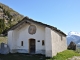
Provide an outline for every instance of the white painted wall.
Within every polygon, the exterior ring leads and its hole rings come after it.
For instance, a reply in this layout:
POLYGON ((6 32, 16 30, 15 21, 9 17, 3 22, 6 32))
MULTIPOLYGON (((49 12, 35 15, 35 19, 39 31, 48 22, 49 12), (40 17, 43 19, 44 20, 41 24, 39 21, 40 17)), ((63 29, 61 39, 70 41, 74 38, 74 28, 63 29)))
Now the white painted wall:
POLYGON ((45 47, 46 53, 46 57, 51 57, 55 56, 58 52, 61 52, 67 49, 67 47, 66 36, 61 35, 64 37, 62 37, 63 39, 62 41, 61 38, 60 33, 54 31, 47 27, 45 29, 45 47))
POLYGON ((46 57, 52 57, 52 44, 51 33, 51 29, 47 27, 45 29, 45 47, 46 53, 46 57))
POLYGON ((9 45, 11 51, 12 48, 12 43, 11 45, 12 41, 12 33, 13 31, 12 30, 8 32, 8 47, 9 45))
MULTIPOLYGON (((13 50, 18 49, 17 51, 21 53, 29 53, 29 39, 32 38, 36 40, 36 53, 42 53, 42 54, 45 54, 45 52, 43 52, 45 50, 45 46, 42 46, 42 40, 45 40, 45 28, 39 25, 36 25, 36 24, 32 24, 35 25, 37 29, 35 34, 32 35, 28 33, 29 24, 27 24, 20 29, 17 28, 17 29, 13 30, 13 34, 12 33, 10 33, 10 30, 8 34, 9 37, 8 37, 8 41, 11 41, 11 43, 9 45, 11 45, 12 48, 13 48, 13 50), (24 44, 24 46, 21 46, 21 41, 23 41, 24 44), (13 35, 13 36, 10 36, 10 35, 13 35), (37 41, 40 40, 40 42, 37 41), (14 46, 12 46, 12 43, 14 46), (23 49, 23 50, 20 50, 20 49, 23 49), (11 40, 12 40, 12 41, 11 40)), ((15 51, 12 51, 15 52, 15 51)), ((9 43, 9 42, 8 42, 9 43)))
POLYGON ((36 53, 45 54, 47 58, 48 57, 51 57, 56 55, 57 53, 67 49, 66 37, 63 36, 63 40, 62 41, 60 40, 61 38, 59 34, 59 33, 56 32, 47 27, 43 27, 42 25, 38 25, 38 24, 31 23, 31 24, 36 26, 37 29, 35 34, 32 35, 28 33, 28 29, 30 25, 29 24, 25 24, 25 25, 21 27, 23 28, 19 28, 19 27, 16 29, 12 31, 12 30, 8 32, 8 44, 12 53, 18 52, 23 53, 29 53, 29 39, 33 38, 34 39, 36 40, 36 45, 35 43, 36 47, 36 53), (45 44, 46 45, 42 46, 42 40, 46 41, 45 42, 45 44), (23 46, 21 46, 21 41, 23 41, 23 46), (37 41, 40 40, 40 42, 37 41))
MULTIPOLYGON (((45 50, 45 46, 42 46, 42 40, 45 40, 45 28, 39 25, 37 25, 33 24, 35 25, 37 29, 36 34, 31 35, 31 34, 28 33, 28 27, 27 29, 26 33, 27 31, 27 39, 28 41, 31 37, 32 38, 36 39, 36 49, 36 53, 42 53, 39 51, 44 50, 45 50), (39 39, 40 41, 41 42, 37 42, 39 39)), ((30 25, 26 26, 29 27, 29 26, 30 25)))

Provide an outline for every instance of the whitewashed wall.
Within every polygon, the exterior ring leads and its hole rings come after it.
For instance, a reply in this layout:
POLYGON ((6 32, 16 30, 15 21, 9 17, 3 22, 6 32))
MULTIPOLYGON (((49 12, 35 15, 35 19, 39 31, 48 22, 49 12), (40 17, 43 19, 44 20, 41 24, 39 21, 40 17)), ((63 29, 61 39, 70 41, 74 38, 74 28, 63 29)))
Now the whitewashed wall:
POLYGON ((51 29, 47 27, 45 29, 45 46, 46 54, 45 52, 46 56, 47 57, 52 57, 52 44, 51 33, 51 29))
POLYGON ((45 45, 46 55, 47 57, 51 57, 55 56, 58 52, 61 52, 67 49, 67 47, 66 36, 63 36, 62 34, 62 41, 61 38, 60 33, 54 31, 47 27, 45 29, 45 45))
POLYGON ((21 27, 23 28, 18 27, 18 28, 12 31, 12 30, 8 32, 8 44, 12 53, 18 52, 23 53, 29 53, 29 39, 33 38, 34 39, 36 40, 35 44, 36 42, 35 46, 36 44, 36 53, 45 54, 47 58, 48 57, 52 57, 56 55, 57 53, 67 49, 66 37, 63 36, 63 40, 61 40, 61 38, 59 34, 59 33, 56 32, 47 27, 44 27, 41 25, 36 24, 32 23, 32 25, 35 25, 37 29, 35 34, 32 35, 28 33, 28 29, 30 25, 29 24, 25 24, 25 25, 21 27), (45 44, 46 45, 42 46, 42 40, 46 41, 45 42, 45 44), (23 46, 21 46, 21 41, 23 41, 23 46), (37 41, 40 40, 40 42, 37 41))
POLYGON ((8 32, 8 45, 10 48, 11 51, 12 49, 12 45, 14 45, 10 43, 12 43, 12 33, 13 31, 12 30, 8 32))
POLYGON ((12 52, 14 53, 14 52, 20 52, 20 53, 29 53, 29 39, 33 38, 34 39, 36 40, 36 53, 42 53, 42 54, 45 54, 45 46, 42 46, 42 40, 45 40, 45 28, 39 25, 36 25, 36 24, 32 24, 36 26, 37 30, 36 30, 36 33, 32 35, 28 33, 29 24, 24 25, 21 29, 18 28, 16 30, 13 30, 13 34, 10 32, 8 34, 9 37, 8 37, 9 38, 8 41, 11 41, 11 43, 8 44, 11 45, 12 49, 13 49, 12 52), (23 41, 23 43, 25 45, 21 46, 21 41, 23 41), (40 40, 40 42, 37 41, 40 40), (12 43, 14 46, 12 46, 12 43), (17 49, 17 51, 15 51, 17 49), (11 35, 11 36, 10 35, 11 35), (13 35, 13 36, 12 36, 13 35))

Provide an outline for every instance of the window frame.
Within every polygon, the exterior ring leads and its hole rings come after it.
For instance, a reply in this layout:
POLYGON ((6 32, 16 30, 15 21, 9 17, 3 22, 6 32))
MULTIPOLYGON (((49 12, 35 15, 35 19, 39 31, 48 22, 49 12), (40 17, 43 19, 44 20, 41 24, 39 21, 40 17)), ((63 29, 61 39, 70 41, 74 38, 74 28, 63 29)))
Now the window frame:
POLYGON ((46 45, 45 44, 45 41, 43 39, 42 41, 42 46, 46 45))
POLYGON ((61 35, 60 34, 61 42, 63 40, 63 36, 61 35))
POLYGON ((21 41, 21 46, 23 46, 23 41, 21 41))

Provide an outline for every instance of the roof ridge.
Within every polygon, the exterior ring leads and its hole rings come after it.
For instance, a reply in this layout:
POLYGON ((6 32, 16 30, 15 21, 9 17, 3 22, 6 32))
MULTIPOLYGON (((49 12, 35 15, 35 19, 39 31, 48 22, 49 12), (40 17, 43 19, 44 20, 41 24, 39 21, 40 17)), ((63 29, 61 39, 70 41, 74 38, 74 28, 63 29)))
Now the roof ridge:
POLYGON ((64 36, 66 36, 66 34, 60 30, 56 28, 56 27, 34 20, 26 16, 26 17, 25 17, 20 21, 16 24, 12 26, 10 29, 8 29, 8 32, 9 30, 12 30, 18 27, 15 27, 15 26, 18 26, 18 24, 20 24, 21 22, 27 22, 27 21, 31 21, 43 25, 50 28, 50 29, 54 30, 64 35, 64 36), (15 28, 14 28, 15 27, 15 28))

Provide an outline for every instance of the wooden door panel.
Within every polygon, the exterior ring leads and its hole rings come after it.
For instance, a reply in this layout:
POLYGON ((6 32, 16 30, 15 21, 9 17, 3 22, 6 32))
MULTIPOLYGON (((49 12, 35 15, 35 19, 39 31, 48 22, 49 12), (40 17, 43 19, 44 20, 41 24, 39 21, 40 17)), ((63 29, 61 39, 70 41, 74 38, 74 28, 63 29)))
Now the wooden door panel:
POLYGON ((30 49, 29 47, 30 53, 35 53, 35 39, 30 39, 29 46, 30 44, 30 49))

